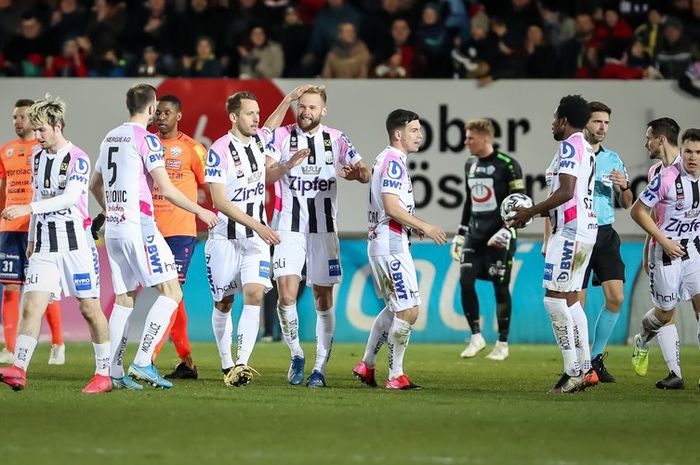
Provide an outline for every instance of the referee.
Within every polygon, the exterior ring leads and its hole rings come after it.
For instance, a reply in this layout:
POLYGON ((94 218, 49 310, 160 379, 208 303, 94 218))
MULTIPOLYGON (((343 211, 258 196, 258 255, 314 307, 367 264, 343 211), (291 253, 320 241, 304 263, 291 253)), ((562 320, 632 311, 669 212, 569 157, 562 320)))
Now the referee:
POLYGON ((625 166, 617 153, 600 145, 606 138, 610 122, 611 108, 600 102, 590 102, 591 117, 584 130, 585 137, 593 148, 596 155, 595 168, 594 208, 598 221, 598 229, 597 238, 585 276, 580 297, 582 307, 585 307, 586 291, 592 273, 594 286, 602 286, 606 303, 596 321, 591 349, 592 367, 596 372, 600 381, 604 383, 612 383, 616 380, 607 370, 604 364, 606 355, 605 348, 616 324, 624 298, 625 267, 620 254, 620 239, 612 225, 615 220, 615 198, 624 209, 629 209, 634 200, 625 166))

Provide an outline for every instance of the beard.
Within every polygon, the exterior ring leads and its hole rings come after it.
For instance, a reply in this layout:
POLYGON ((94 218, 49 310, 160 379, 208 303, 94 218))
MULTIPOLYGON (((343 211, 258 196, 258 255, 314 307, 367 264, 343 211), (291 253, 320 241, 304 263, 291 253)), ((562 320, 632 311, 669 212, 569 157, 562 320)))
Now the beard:
POLYGON ((320 123, 321 122, 321 118, 312 119, 310 122, 305 122, 302 118, 298 117, 297 120, 297 124, 304 132, 308 132, 313 129, 317 127, 320 123))
POLYGON ((556 129, 554 130, 553 131, 553 137, 555 141, 562 141, 565 139, 564 135, 564 131, 561 129, 556 129))

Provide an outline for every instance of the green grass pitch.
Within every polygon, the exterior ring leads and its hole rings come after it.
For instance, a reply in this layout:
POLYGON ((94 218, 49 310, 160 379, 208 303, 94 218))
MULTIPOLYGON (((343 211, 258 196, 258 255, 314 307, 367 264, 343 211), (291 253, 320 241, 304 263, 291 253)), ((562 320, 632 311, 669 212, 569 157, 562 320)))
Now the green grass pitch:
MULTIPOLYGON (((121 391, 90 397, 80 393, 93 371, 92 346, 78 343, 67 346, 67 364, 61 367, 47 366, 48 345, 38 346, 30 370, 27 390, 16 393, 3 384, 0 394, 2 418, 0 449, 3 464, 168 464, 275 464, 279 465, 410 464, 676 465, 698 463, 697 439, 700 422, 699 360, 697 347, 683 347, 686 390, 669 392, 656 390, 653 383, 667 374, 657 346, 653 348, 649 376, 640 379, 631 370, 628 347, 611 347, 607 365, 619 383, 599 386, 574 395, 552 397, 545 393, 556 381, 562 365, 556 346, 511 346, 511 357, 503 363, 483 359, 484 352, 474 360, 461 360, 458 355, 463 347, 455 345, 409 345, 405 370, 424 389, 410 392, 392 392, 360 385, 349 373, 364 349, 358 344, 336 344, 328 371, 329 388, 317 390, 287 385, 288 350, 280 343, 258 343, 250 363, 262 374, 245 388, 224 387, 214 344, 193 344, 201 380, 177 382, 172 390, 121 391)), ((174 351, 167 345, 158 362, 165 373, 175 361, 174 351)), ((386 379, 386 350, 381 351, 378 368, 378 382, 386 379)), ((314 347, 304 346, 309 359, 314 347)), ((128 355, 132 357, 136 346, 131 346, 128 355)))

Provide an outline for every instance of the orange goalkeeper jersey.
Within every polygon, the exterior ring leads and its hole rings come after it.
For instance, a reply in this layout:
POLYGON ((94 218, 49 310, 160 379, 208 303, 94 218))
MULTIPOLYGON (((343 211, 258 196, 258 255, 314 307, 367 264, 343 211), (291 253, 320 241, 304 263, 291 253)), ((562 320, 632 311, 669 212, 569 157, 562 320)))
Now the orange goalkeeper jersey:
MULTIPOLYGON (((204 170, 206 151, 202 144, 179 131, 177 137, 169 139, 161 139, 164 150, 164 158, 165 166, 172 183, 192 201, 197 202, 197 191, 199 186, 204 184, 204 170)), ((157 226, 164 237, 179 236, 196 236, 196 219, 194 214, 175 206, 163 197, 155 185, 153 191, 153 202, 157 226)))
MULTIPOLYGON (((5 206, 28 204, 31 202, 33 193, 32 184, 32 157, 33 151, 38 151, 39 147, 36 140, 26 141, 17 139, 0 146, 0 178, 5 181, 4 195, 5 199, 5 206)), ((30 216, 24 216, 14 220, 0 219, 0 231, 28 232, 30 216)))

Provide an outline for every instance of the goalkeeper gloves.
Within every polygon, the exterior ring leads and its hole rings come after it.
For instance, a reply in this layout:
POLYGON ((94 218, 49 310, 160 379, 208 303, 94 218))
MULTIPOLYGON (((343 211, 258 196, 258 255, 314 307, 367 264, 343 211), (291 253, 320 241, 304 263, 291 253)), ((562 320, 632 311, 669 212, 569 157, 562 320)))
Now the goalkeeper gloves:
POLYGON ((104 214, 100 213, 93 220, 91 226, 91 233, 93 237, 93 239, 97 240, 98 238, 98 232, 102 227, 104 225, 105 221, 106 218, 104 214))
POLYGON ((487 241, 487 246, 495 248, 504 249, 508 250, 510 246, 511 240, 513 237, 513 232, 510 228, 502 227, 487 241))
POLYGON ((463 234, 458 234, 454 236, 450 250, 450 254, 455 261, 459 262, 461 259, 462 250, 465 238, 463 234))

